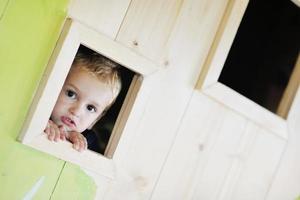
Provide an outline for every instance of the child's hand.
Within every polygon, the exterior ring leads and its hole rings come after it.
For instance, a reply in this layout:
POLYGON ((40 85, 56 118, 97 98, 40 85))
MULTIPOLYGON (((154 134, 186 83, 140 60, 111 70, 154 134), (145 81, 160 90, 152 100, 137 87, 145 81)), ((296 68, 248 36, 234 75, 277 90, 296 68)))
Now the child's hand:
POLYGON ((67 133, 67 139, 73 143, 73 148, 76 150, 81 152, 82 151, 87 149, 87 141, 85 137, 80 133, 72 131, 67 133))
POLYGON ((49 120, 47 124, 47 126, 45 130, 43 131, 48 135, 48 139, 51 141, 56 141, 56 142, 60 140, 65 140, 66 138, 66 134, 64 129, 63 126, 57 126, 53 121, 49 120))
POLYGON ((46 128, 44 131, 48 136, 48 139, 51 141, 55 141, 64 140, 68 139, 73 145, 73 148, 76 150, 81 152, 82 151, 87 149, 87 142, 85 137, 80 133, 72 131, 68 132, 66 132, 63 126, 59 126, 54 123, 53 121, 49 120, 46 128))

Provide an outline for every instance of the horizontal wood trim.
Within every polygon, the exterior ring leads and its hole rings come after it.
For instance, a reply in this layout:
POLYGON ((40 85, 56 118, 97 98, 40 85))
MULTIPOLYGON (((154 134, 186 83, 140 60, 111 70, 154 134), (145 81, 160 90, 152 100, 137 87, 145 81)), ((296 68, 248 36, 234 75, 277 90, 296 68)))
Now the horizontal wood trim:
POLYGON ((268 110, 259 105, 235 91, 228 87, 220 83, 215 83, 209 87, 204 90, 203 93, 211 97, 216 100, 221 104, 233 110, 254 122, 260 126, 265 128, 281 138, 286 139, 288 138, 287 128, 287 124, 285 120, 268 110))
POLYGON ((145 76, 150 75, 156 72, 159 68, 157 64, 146 58, 139 55, 128 48, 104 35, 101 34, 85 26, 78 22, 74 22, 74 26, 77 27, 80 37, 80 43, 89 48, 103 55, 112 60, 133 71, 137 73, 145 76))
POLYGON ((99 154, 89 150, 87 150, 80 152, 76 151, 72 146, 71 142, 65 141, 53 142, 48 140, 46 133, 42 133, 37 137, 28 143, 28 145, 43 152, 50 154, 61 159, 78 165, 85 169, 89 170, 95 173, 106 177, 110 179, 114 179, 115 175, 115 166, 113 161, 99 154))

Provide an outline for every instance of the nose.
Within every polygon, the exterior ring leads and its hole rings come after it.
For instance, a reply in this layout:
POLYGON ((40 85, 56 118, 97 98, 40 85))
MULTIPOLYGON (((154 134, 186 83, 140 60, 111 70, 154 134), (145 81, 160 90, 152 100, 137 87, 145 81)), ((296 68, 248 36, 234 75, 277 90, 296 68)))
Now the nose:
POLYGON ((83 106, 79 103, 74 103, 69 109, 69 111, 73 116, 78 117, 79 117, 82 112, 83 109, 82 108, 83 106))

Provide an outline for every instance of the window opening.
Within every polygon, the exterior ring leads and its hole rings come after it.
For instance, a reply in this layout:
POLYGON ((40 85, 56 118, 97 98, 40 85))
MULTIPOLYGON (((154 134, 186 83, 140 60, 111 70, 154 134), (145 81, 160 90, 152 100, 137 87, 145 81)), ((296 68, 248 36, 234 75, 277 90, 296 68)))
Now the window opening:
MULTIPOLYGON (((80 166, 93 172, 111 179, 115 178, 115 163, 118 157, 114 157, 117 146, 120 153, 124 146, 120 147, 119 144, 122 135, 131 133, 126 128, 138 121, 137 109, 136 105, 141 103, 144 93, 139 90, 145 90, 144 86, 144 79, 149 81, 145 84, 149 84, 155 80, 150 77, 158 71, 157 65, 107 37, 93 30, 78 22, 68 18, 65 23, 55 48, 49 61, 32 102, 18 139, 22 143, 35 149, 80 166), (102 149, 95 150, 100 153, 88 150, 78 153, 69 141, 51 142, 44 132, 48 127, 49 119, 53 119, 53 111, 62 94, 72 98, 77 97, 70 90, 65 83, 71 83, 73 76, 75 80, 82 80, 82 77, 87 77, 79 84, 82 91, 89 91, 100 96, 95 102, 105 102, 96 117, 91 120, 77 132, 81 133, 86 129, 90 129, 95 132, 97 144, 104 143, 102 149), (107 77, 99 77, 88 68, 84 67, 84 62, 79 62, 77 56, 75 61, 77 65, 74 69, 72 65, 78 50, 90 52, 98 54, 107 59, 119 64, 120 76, 123 87, 114 104, 107 109, 107 114, 99 120, 99 113, 111 103, 114 95, 118 89, 114 90, 112 86, 116 76, 112 79, 107 77), (103 121, 109 121, 108 125, 104 125, 107 129, 105 135, 101 135, 102 130, 98 129, 102 125, 103 121), (105 95, 99 94, 98 91, 106 91, 105 95), (96 79, 107 80, 102 83, 96 79), (89 86, 82 89, 85 84, 89 86), (87 74, 82 70, 86 70, 87 74)), ((83 105, 84 111, 92 111, 99 106, 89 102, 83 105)), ((62 120, 56 124, 65 125, 62 122, 67 120, 68 124, 77 123, 69 116, 57 118, 62 120)), ((67 131, 73 131, 71 127, 62 126, 67 131)), ((85 96, 93 96, 86 92, 85 96)), ((81 135, 79 135, 81 140, 85 138, 81 135)), ((110 71, 106 67, 105 72, 110 71)), ((109 63, 104 62, 106 66, 109 63)))
MULTIPOLYGON (((91 127, 82 132, 87 141, 88 149, 104 155, 107 146, 110 140, 113 133, 114 127, 121 109, 128 92, 133 80, 134 76, 138 76, 136 73, 130 70, 125 67, 120 65, 118 68, 118 70, 120 77, 122 86, 120 92, 114 102, 109 108, 109 109, 105 111, 100 119, 91 127)), ((94 51, 82 45, 80 45, 78 52, 86 55, 95 54, 99 54, 94 51)), ((108 57, 102 56, 105 58, 111 61, 108 57)), ((109 157, 112 157, 111 153, 109 157)), ((71 69, 69 72, 70 73, 71 69)))
POLYGON ((229 53, 218 81, 224 84, 269 110, 285 118, 288 112, 281 114, 277 111, 279 106, 283 100, 283 94, 291 91, 285 91, 290 81, 298 82, 299 76, 294 78, 294 80, 290 78, 293 73, 299 53, 300 36, 300 14, 299 9, 295 4, 290 1, 284 0, 250 0, 229 53))

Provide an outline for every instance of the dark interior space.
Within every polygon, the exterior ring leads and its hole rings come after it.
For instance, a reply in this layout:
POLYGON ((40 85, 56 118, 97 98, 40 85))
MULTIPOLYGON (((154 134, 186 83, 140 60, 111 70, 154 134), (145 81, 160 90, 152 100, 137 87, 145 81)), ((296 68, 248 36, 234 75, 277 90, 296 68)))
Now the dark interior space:
POLYGON ((233 43, 223 69, 219 78, 219 81, 262 106, 275 113, 282 97, 284 91, 287 85, 299 53, 300 35, 300 9, 294 3, 289 0, 250 0, 249 4, 247 8, 233 43))
MULTIPOLYGON (((114 104, 109 108, 104 116, 93 126, 92 130, 87 130, 82 133, 87 139, 88 144, 88 148, 93 151, 104 154, 105 150, 110 138, 113 129, 118 116, 130 86, 133 78, 136 73, 123 66, 120 66, 119 71, 121 78, 122 83, 122 87, 120 92, 114 104)), ((82 45, 79 48, 80 51, 89 54, 95 53, 94 51, 82 45)))
POLYGON ((97 152, 104 154, 105 150, 110 138, 113 129, 118 116, 130 86, 133 78, 135 74, 134 72, 124 67, 120 67, 120 73, 122 81, 122 88, 119 95, 116 100, 115 102, 102 118, 94 125, 93 129, 98 139, 98 144, 99 148, 97 152))

